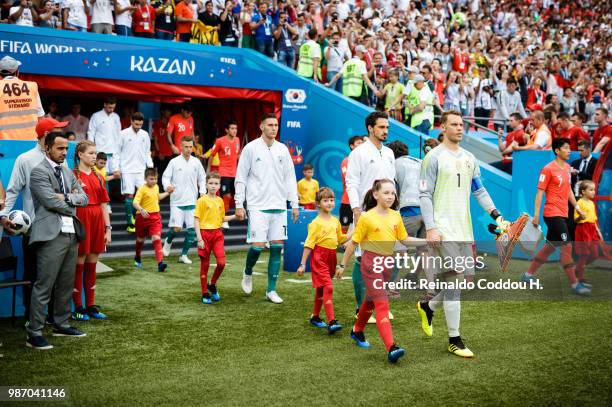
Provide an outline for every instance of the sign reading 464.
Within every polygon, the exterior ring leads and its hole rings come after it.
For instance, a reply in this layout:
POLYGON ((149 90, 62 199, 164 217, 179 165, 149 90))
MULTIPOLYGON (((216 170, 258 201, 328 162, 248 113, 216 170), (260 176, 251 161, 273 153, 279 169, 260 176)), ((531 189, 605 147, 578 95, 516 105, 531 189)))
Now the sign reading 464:
POLYGON ((17 82, 13 83, 5 83, 3 90, 3 94, 10 96, 8 97, 15 96, 20 96, 23 94, 30 95, 30 91, 28 87, 27 83, 21 82, 22 83, 17 82))

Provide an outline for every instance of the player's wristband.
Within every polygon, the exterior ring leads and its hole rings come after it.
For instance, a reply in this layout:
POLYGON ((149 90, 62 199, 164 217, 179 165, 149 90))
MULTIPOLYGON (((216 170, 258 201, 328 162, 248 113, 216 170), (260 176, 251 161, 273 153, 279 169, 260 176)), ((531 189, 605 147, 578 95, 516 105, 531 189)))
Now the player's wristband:
POLYGON ((105 229, 110 230, 112 230, 112 226, 111 225, 107 225, 106 224, 105 229))
POLYGON ((344 267, 346 266, 342 264, 338 264, 340 265, 336 266, 342 269, 346 268, 344 267))
POLYGON ((493 220, 497 220, 497 218, 501 216, 500 212, 496 209, 493 209, 490 213, 490 215, 493 220))

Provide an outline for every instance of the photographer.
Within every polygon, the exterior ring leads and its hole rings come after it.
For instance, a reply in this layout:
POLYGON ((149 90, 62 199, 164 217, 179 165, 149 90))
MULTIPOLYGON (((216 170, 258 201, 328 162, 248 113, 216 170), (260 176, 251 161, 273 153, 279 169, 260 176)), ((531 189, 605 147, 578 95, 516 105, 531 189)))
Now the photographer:
POLYGON ((60 7, 59 3, 54 4, 52 0, 45 0, 43 3, 43 8, 40 9, 39 14, 39 27, 51 28, 54 29, 58 28, 59 18, 58 19, 60 7))
MULTIPOLYGON (((340 43, 341 33, 338 31, 334 31, 331 36, 331 41, 325 49, 324 53, 327 64, 327 80, 328 82, 337 74, 341 71, 343 64, 351 58, 349 51, 345 48, 340 47, 340 43)), ((342 93, 342 79, 340 78, 337 82, 334 88, 337 92, 342 93)))
POLYGON ((292 69, 295 67, 295 52, 292 40, 297 36, 298 32, 295 27, 288 23, 288 14, 283 10, 279 15, 279 21, 274 32, 274 36, 278 41, 278 56, 277 58, 278 62, 292 69))
POLYGON ((38 20, 38 15, 34 9, 33 5, 31 0, 21 0, 18 5, 10 8, 9 15, 9 20, 14 22, 17 25, 34 27, 34 21, 38 20))
POLYGON ((238 47, 238 43, 240 34, 239 20, 237 15, 233 11, 234 6, 232 0, 227 0, 225 4, 225 8, 220 16, 220 39, 223 46, 238 47))

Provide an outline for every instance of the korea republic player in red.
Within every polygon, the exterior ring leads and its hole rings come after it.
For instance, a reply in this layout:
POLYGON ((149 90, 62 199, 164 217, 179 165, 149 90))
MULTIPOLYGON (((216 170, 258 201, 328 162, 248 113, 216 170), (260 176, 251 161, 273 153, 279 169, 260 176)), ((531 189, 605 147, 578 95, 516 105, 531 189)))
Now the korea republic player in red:
POLYGON ((534 274, 538 269, 559 246, 561 251, 560 262, 570 282, 574 294, 585 295, 590 294, 591 290, 577 279, 575 272, 576 268, 572 256, 572 246, 567 223, 568 219, 568 202, 575 208, 577 213, 582 214, 581 210, 577 206, 574 195, 571 190, 570 175, 570 167, 567 163, 571 151, 568 139, 554 139, 552 145, 552 150, 556 156, 555 160, 546 165, 542 170, 538 182, 538 190, 535 197, 533 224, 537 226, 539 222, 540 211, 543 194, 546 194, 543 217, 547 227, 547 242, 535 256, 527 272, 523 274, 522 281, 529 281, 534 279, 534 274))
POLYGON ((156 168, 147 168, 144 174, 145 184, 139 188, 132 204, 137 212, 135 223, 136 240, 135 257, 135 267, 142 268, 141 253, 146 237, 151 237, 159 272, 163 272, 167 269, 167 264, 163 262, 163 256, 161 239, 162 229, 162 225, 159 202, 169 196, 173 191, 173 187, 169 185, 164 193, 159 193, 158 180, 158 174, 156 168))
POLYGON ((208 174, 206 180, 207 194, 200 197, 197 201, 194 216, 196 225, 195 229, 198 243, 198 254, 200 258, 200 278, 202 294, 202 304, 209 304, 220 301, 220 296, 217 289, 216 284, 225 266, 224 236, 221 229, 223 223, 235 219, 235 216, 225 216, 224 200, 216 195, 219 190, 221 185, 221 175, 215 172, 208 174), (216 267, 209 285, 208 283, 208 271, 210 263, 210 253, 214 253, 216 260, 216 267))
POLYGON ((338 245, 346 240, 346 236, 342 231, 342 227, 338 219, 331 214, 335 204, 335 194, 330 188, 324 187, 316 193, 315 203, 319 208, 319 215, 308 225, 308 235, 304 244, 304 250, 301 262, 297 272, 300 277, 304 274, 306 261, 310 255, 312 285, 315 289, 314 308, 309 323, 319 328, 326 328, 331 335, 343 328, 335 319, 333 303, 333 287, 332 278, 336 275, 337 256, 336 252, 338 245), (324 307, 328 323, 323 322, 320 317, 320 310, 324 307))
POLYGON ((280 260, 283 243, 287 238, 287 202, 291 204, 293 221, 296 222, 299 215, 297 185, 294 166, 288 148, 283 144, 275 140, 278 130, 278 120, 273 113, 265 113, 260 124, 262 135, 245 146, 239 160, 235 183, 236 219, 245 219, 246 213, 244 208, 245 200, 248 208, 248 229, 247 242, 251 244, 247 256, 243 279, 241 285, 244 292, 248 294, 252 293, 252 270, 268 241, 270 245, 270 254, 268 268, 268 284, 266 292, 266 299, 276 304, 284 302, 275 290, 280 268, 280 260))
MULTIPOLYGON (((465 131, 461 115, 458 111, 447 111, 442 114, 441 123, 443 142, 427 154, 422 163, 420 179, 420 206, 427 233, 427 240, 433 248, 431 255, 461 259, 465 264, 465 259, 473 258, 473 228, 470 213, 470 194, 473 194, 480 205, 496 222, 503 231, 509 225, 501 216, 490 197, 481 180, 479 167, 474 156, 459 146, 465 131)), ((460 357, 473 357, 473 353, 464 344, 459 333, 460 317, 460 290, 448 290, 441 291, 429 301, 417 303, 417 309, 421 317, 421 325, 426 336, 433 336, 432 319, 436 310, 443 308, 446 316, 449 338, 448 351, 460 357)), ((453 279, 460 281, 464 278, 469 281, 473 279, 474 268, 466 268, 463 274, 450 270, 453 279)), ((441 273, 446 270, 432 270, 436 273, 441 273)))
POLYGON ((361 272, 366 291, 366 297, 358 312, 356 321, 351 332, 351 337, 359 347, 366 348, 371 347, 364 335, 364 329, 375 308, 376 311, 376 324, 387 351, 389 362, 395 363, 405 354, 405 350, 394 343, 389 314, 389 304, 384 283, 389 281, 394 264, 393 257, 396 241, 406 246, 426 244, 423 239, 417 239, 408 237, 400 214, 397 210, 399 204, 393 180, 384 179, 375 181, 371 190, 365 194, 363 208, 364 212, 359 218, 354 232, 351 239, 347 245, 342 261, 337 272, 337 278, 341 278, 347 261, 353 254, 359 243, 362 249, 361 264, 361 272))

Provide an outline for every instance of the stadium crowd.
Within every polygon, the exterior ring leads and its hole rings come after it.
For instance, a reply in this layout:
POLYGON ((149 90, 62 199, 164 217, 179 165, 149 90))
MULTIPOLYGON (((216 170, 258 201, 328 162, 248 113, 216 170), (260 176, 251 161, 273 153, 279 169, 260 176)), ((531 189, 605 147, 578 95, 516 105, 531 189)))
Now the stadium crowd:
MULTIPOLYGON (((567 113, 574 125, 592 129, 597 127, 597 108, 612 108, 610 44, 612 29, 609 22, 610 4, 599 1, 495 1, 473 0, 469 1, 349 0, 318 1, 278 0, 257 3, 239 0, 192 1, 102 0, 95 1, 71 0, 57 1, 3 0, 0 21, 4 23, 180 41, 190 41, 194 35, 192 28, 201 23, 213 36, 207 37, 209 42, 226 46, 252 48, 319 82, 331 82, 339 92, 389 113, 393 117, 426 134, 442 110, 455 109, 475 118, 475 124, 486 127, 492 123, 507 130, 513 112, 525 119, 530 111, 543 110, 552 133, 563 131, 555 116, 561 112, 567 113)), ((598 140, 591 140, 595 149, 598 140)))

